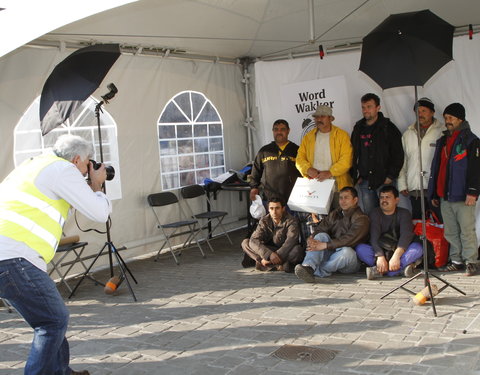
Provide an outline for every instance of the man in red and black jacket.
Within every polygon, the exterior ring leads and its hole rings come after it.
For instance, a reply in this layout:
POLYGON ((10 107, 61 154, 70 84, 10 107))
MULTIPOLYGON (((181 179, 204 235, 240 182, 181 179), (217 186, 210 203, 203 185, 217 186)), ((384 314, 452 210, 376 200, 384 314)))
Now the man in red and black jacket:
POLYGON ((453 103, 446 107, 443 114, 445 121, 446 130, 443 136, 437 140, 435 153, 432 163, 428 191, 429 198, 434 206, 440 205, 445 230, 444 235, 450 245, 450 263, 439 269, 444 272, 465 270, 466 276, 471 276, 477 273, 478 242, 476 237, 475 208, 480 190, 480 139, 471 131, 469 123, 465 119, 465 108, 459 103, 453 103))
POLYGON ((255 195, 260 195, 260 187, 263 191, 262 199, 267 201, 273 197, 281 198, 283 202, 287 202, 296 180, 301 175, 295 165, 298 150, 299 146, 288 140, 288 137, 290 129, 287 120, 279 119, 274 122, 272 132, 273 130, 274 141, 262 147, 259 151, 255 159, 252 169, 250 187, 251 185, 250 200, 255 201, 255 195))

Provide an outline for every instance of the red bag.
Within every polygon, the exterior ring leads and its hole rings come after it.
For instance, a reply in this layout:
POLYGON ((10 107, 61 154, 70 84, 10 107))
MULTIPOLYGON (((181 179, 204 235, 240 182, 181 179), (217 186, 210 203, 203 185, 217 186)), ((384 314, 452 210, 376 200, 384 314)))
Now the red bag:
MULTIPOLYGON (((449 245, 448 241, 444 238, 444 225, 440 223, 436 215, 432 212, 428 212, 428 217, 426 220, 426 237, 429 242, 433 245, 433 249, 435 254, 435 267, 442 267, 447 263, 449 250, 449 245)), ((414 233, 419 236, 423 235, 422 234, 422 221, 416 221, 414 228, 414 233)))

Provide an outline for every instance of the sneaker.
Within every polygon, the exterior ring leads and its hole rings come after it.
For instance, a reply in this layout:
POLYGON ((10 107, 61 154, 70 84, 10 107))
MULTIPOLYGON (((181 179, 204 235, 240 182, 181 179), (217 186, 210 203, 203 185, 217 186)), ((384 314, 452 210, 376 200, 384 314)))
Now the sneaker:
POLYGON ((472 263, 467 263, 466 268, 465 275, 468 276, 472 276, 476 274, 477 274, 478 269, 476 264, 472 263))
POLYGON ((366 275, 368 280, 373 280, 378 277, 382 277, 384 275, 380 273, 379 273, 376 266, 372 266, 374 267, 366 267, 366 275))
POLYGON ((465 265, 461 263, 454 263, 452 262, 442 267, 440 267, 437 269, 441 272, 456 272, 465 270, 465 265))
POLYGON ((315 282, 314 271, 311 267, 307 266, 303 266, 302 264, 298 264, 297 266, 296 264, 294 271, 295 271, 295 275, 300 279, 308 283, 313 283, 315 282))
POLYGON ((410 278, 414 276, 416 272, 415 271, 416 264, 414 263, 412 263, 408 265, 404 268, 404 276, 408 278, 410 278))

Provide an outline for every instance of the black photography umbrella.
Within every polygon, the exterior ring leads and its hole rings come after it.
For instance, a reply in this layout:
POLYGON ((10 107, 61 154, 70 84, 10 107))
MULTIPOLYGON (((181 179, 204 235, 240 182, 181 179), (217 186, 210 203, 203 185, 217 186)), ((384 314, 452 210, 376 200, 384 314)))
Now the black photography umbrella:
MULTIPOLYGON (((66 121, 99 86, 112 66, 121 54, 119 44, 100 44, 86 47, 75 51, 57 65, 48 78, 43 88, 40 100, 40 112, 41 128, 43 136, 66 121)), ((116 287, 125 280, 135 302, 137 300, 129 281, 127 271, 135 283, 137 282, 113 243, 111 238, 109 221, 106 222, 106 229, 107 241, 82 276, 72 291, 69 298, 73 296, 78 287, 86 277, 91 278, 89 274, 90 270, 104 251, 108 249, 111 280, 113 280, 114 273, 112 256, 114 256, 120 269, 121 276, 116 287)), ((101 106, 113 98, 118 91, 112 82, 108 86, 109 92, 102 96, 102 100, 95 106, 95 115, 97 119, 98 138, 101 160, 103 164, 103 152, 100 119, 101 106)), ((105 183, 101 189, 106 194, 105 183)), ((101 284, 96 279, 96 283, 101 284)))
POLYGON ((384 89, 403 86, 423 86, 438 70, 452 59, 452 51, 454 27, 428 10, 405 13, 391 15, 365 37, 362 42, 362 51, 359 69, 368 75, 384 89))
POLYGON ((118 44, 100 44, 83 48, 74 52, 56 66, 45 83, 42 92, 40 102, 40 115, 42 135, 46 135, 50 131, 65 122, 70 116, 99 86, 112 66, 116 61, 120 55, 120 49, 118 44))
MULTIPOLYGON (((417 86, 423 86, 440 68, 453 59, 452 54, 454 26, 440 18, 429 10, 418 11, 391 15, 365 37, 363 39, 361 58, 359 69, 369 76, 384 89, 405 86, 415 86, 415 103, 418 102, 417 86)), ((441 278, 429 272, 428 267, 423 176, 424 172, 419 173, 422 216, 422 225, 423 259, 424 267, 423 271, 382 297, 382 299, 400 288, 414 295, 417 294, 404 287, 411 281, 423 275, 431 297, 433 312, 437 316, 429 275, 433 276, 444 283, 440 291, 449 286, 463 294, 465 293, 441 278)), ((423 171, 421 149, 421 144, 418 113, 418 106, 416 106, 416 121, 420 170, 423 171)))

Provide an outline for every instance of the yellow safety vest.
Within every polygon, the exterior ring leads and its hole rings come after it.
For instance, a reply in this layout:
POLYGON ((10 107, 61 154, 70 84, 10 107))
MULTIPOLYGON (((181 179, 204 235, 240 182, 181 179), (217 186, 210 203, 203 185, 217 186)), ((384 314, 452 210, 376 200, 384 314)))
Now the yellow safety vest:
POLYGON ((66 160, 53 155, 42 155, 25 161, 17 168, 7 176, 0 186, 0 235, 22 242, 39 253, 46 263, 50 262, 54 255, 62 233, 62 229, 68 214, 70 204, 62 199, 57 200, 51 199, 42 193, 34 184, 36 178, 45 167, 57 161, 66 160))

